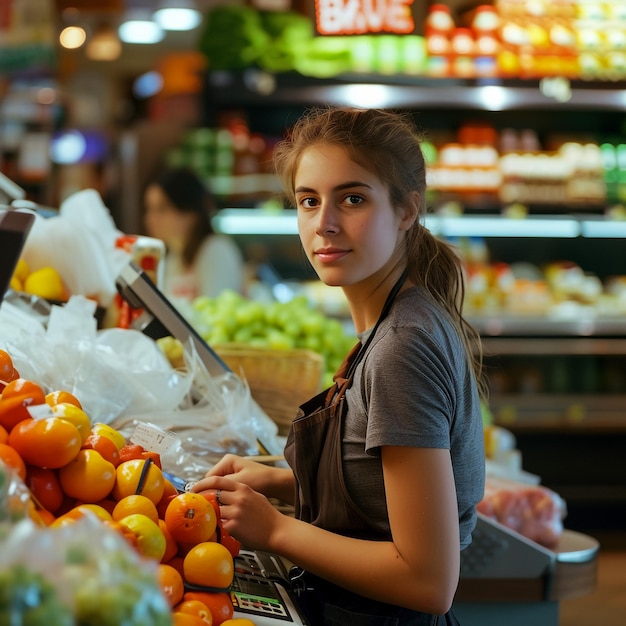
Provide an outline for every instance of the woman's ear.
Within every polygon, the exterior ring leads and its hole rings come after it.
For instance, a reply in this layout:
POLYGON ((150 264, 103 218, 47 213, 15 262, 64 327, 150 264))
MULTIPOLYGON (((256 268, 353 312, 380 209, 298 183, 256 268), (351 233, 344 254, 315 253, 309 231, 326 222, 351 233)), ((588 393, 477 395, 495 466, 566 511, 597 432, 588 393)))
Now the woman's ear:
POLYGON ((413 192, 408 200, 401 210, 400 230, 405 231, 409 230, 418 218, 421 204, 421 196, 417 192, 413 192))

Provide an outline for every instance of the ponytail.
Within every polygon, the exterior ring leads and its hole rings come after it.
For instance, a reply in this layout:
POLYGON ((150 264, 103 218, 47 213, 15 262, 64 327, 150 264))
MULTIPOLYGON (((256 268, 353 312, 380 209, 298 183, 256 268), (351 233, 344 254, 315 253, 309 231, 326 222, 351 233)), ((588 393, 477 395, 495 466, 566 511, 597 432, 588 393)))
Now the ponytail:
POLYGON ((465 285, 463 268, 461 260, 453 248, 445 242, 437 238, 417 220, 414 225, 407 233, 407 246, 408 276, 410 280, 426 289, 430 294, 449 314, 462 340, 468 360, 473 370, 481 398, 486 400, 488 396, 488 385, 483 369, 482 343, 478 331, 464 318, 462 310, 465 296, 465 285))

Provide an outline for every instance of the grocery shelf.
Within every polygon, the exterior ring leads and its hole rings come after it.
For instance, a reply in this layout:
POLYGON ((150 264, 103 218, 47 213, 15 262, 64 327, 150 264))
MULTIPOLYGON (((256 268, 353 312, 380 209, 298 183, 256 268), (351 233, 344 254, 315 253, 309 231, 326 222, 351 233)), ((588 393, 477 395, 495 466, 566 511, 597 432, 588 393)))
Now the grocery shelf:
MULTIPOLYGON (((483 350, 486 357, 493 355, 506 356, 595 356, 599 355, 626 356, 626 339, 589 337, 580 338, 568 336, 564 337, 554 337, 550 336, 539 338, 534 338, 526 336, 514 338, 507 337, 501 338, 483 336, 482 341, 483 350)), ((621 332, 616 334, 626 335, 626 323, 622 322, 616 329, 621 327, 621 332)), ((562 329, 553 327, 554 334, 563 335, 562 329)), ((550 331, 546 329, 546 335, 550 335, 550 331)))
POLYGON ((540 432, 548 430, 556 431, 617 432, 626 432, 626 394, 613 394, 607 395, 591 394, 517 393, 515 394, 493 394, 490 398, 490 408, 494 416, 494 423, 513 431, 540 432))
POLYGON ((214 71, 206 76, 207 101, 213 106, 262 106, 291 105, 310 106, 317 103, 390 108, 438 108, 499 111, 517 109, 579 109, 619 111, 626 110, 626 94, 622 84, 579 80, 573 81, 560 77, 550 77, 539 80, 477 79, 450 79, 408 75, 387 75, 352 73, 326 78, 303 76, 295 72, 275 74, 253 68, 240 72, 214 71))
MULTIPOLYGON (((591 216, 543 215, 521 218, 511 218, 499 215, 466 215, 455 217, 428 214, 424 219, 425 226, 436 235, 447 237, 461 237, 465 236, 527 238, 573 238, 577 237, 598 238, 626 238, 626 220, 621 221, 591 216)), ((296 211, 292 210, 274 210, 235 208, 227 208, 221 210, 213 219, 214 227, 220 232, 233 235, 297 235, 296 211)))
MULTIPOLYGON (((537 343, 530 342, 528 337, 565 337, 564 343, 554 338, 555 346, 562 350, 565 343, 576 337, 615 337, 626 336, 626 320, 623 316, 579 315, 565 318, 551 318, 540 316, 503 314, 503 315, 468 316, 468 320, 485 338, 501 336, 507 338, 507 342, 515 341, 512 337, 524 337, 524 343, 517 343, 516 354, 521 349, 525 355, 538 353, 552 354, 546 341, 542 339, 537 343)), ((623 344, 611 338, 611 354, 626 354, 623 344)), ((591 343, 586 347, 584 352, 575 352, 582 349, 582 343, 573 343, 568 354, 590 354, 591 343)), ((492 344, 500 349, 508 345, 509 349, 515 344, 505 343, 504 345, 492 344)), ((607 347, 609 342, 605 342, 602 347, 607 347)))

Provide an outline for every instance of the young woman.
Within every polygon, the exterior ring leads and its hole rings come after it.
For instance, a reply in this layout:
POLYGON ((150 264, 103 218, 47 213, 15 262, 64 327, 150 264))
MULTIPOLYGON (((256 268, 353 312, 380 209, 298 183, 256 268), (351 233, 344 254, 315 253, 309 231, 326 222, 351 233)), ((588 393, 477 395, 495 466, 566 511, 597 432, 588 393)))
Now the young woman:
POLYGON ((165 171, 148 185, 144 194, 145 213, 144 224, 148 235, 162 240, 166 246, 163 292, 166 296, 178 299, 192 300, 200 295, 215 297, 226 288, 241 292, 244 286, 244 263, 242 253, 234 241, 227 236, 215 234, 211 224, 211 218, 214 208, 213 198, 208 189, 193 171, 185 168, 177 168, 165 171))
POLYGON ((458 624, 450 610, 459 579, 460 551, 469 544, 484 485, 484 453, 479 395, 484 388, 478 336, 462 317, 463 282, 460 260, 447 245, 431 236, 419 220, 425 209, 425 167, 415 126, 406 115, 382 110, 322 108, 307 112, 278 147, 274 158, 287 192, 297 208, 299 234, 307 257, 324 283, 343 288, 360 341, 335 377, 336 385, 305 404, 292 425, 284 452, 290 468, 267 467, 228 454, 193 487, 195 491, 216 490, 226 528, 247 547, 277 553, 302 568, 305 591, 300 598, 313 626, 458 624), (295 503, 295 517, 283 515, 272 506, 267 496, 295 503))

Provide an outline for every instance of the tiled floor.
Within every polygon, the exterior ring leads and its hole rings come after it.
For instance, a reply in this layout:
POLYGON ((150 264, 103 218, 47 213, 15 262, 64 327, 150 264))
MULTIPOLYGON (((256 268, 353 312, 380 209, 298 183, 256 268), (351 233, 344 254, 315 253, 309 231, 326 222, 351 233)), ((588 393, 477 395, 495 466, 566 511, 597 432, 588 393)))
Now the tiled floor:
POLYGON ((626 626, 626 539, 608 540, 604 541, 599 537, 601 547, 598 559, 598 578, 596 590, 592 593, 581 598, 565 600, 560 603, 560 626, 626 626))

